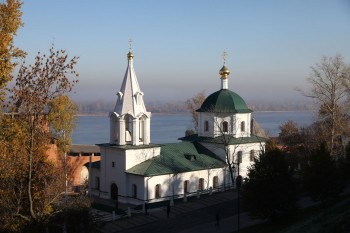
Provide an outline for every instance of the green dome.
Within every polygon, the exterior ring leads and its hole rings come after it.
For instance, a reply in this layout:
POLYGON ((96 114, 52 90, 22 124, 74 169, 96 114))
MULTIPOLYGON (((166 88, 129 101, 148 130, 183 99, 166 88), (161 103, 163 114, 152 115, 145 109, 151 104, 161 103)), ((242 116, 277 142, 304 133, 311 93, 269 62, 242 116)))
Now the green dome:
POLYGON ((252 111, 247 106, 245 102, 240 96, 233 92, 227 89, 222 89, 216 92, 215 92, 207 97, 201 106, 197 111, 198 112, 203 112, 224 113, 251 113, 252 111))

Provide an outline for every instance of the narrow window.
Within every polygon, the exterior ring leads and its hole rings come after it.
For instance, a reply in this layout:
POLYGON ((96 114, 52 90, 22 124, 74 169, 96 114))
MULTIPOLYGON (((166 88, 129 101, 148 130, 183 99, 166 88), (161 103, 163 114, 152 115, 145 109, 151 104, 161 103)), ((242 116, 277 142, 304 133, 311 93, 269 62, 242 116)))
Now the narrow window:
POLYGON ((228 132, 228 122, 226 121, 224 121, 222 125, 223 127, 223 132, 228 132))
POLYGON ((204 180, 205 179, 201 178, 199 180, 198 186, 198 190, 201 191, 204 189, 204 180))
POLYGON ((133 131, 132 124, 133 124, 132 119, 130 116, 126 116, 125 119, 125 140, 126 142, 130 142, 132 139, 132 129, 133 131))
POLYGON ((115 162, 112 162, 112 167, 115 167, 115 162))
POLYGON ((129 132, 131 132, 132 126, 132 120, 130 116, 126 116, 125 123, 125 130, 129 132))
POLYGON ((95 177, 95 186, 98 191, 100 188, 100 181, 99 177, 95 177))
POLYGON ((187 180, 185 181, 184 182, 184 193, 188 193, 189 192, 188 189, 188 185, 189 181, 187 180))
POLYGON ((157 199, 161 197, 160 193, 161 189, 160 191, 161 188, 161 185, 159 184, 158 183, 155 187, 155 198, 157 199))
POLYGON ((252 150, 250 152, 250 160, 251 162, 255 161, 255 152, 256 151, 252 150))
POLYGON ((213 188, 216 189, 219 187, 218 178, 218 176, 214 176, 213 179, 213 188))
POLYGON ((140 118, 139 119, 139 140, 140 142, 143 141, 144 127, 144 121, 142 117, 140 118))
POLYGON ((205 132, 209 131, 209 123, 210 122, 206 121, 204 123, 204 130, 205 132))
POLYGON ((237 154, 237 163, 242 163, 242 151, 239 151, 237 154))
POLYGON ((245 130, 245 122, 243 120, 241 123, 241 131, 244 132, 245 130))
POLYGON ((132 187, 132 196, 133 198, 137 198, 137 188, 136 184, 133 184, 132 187))

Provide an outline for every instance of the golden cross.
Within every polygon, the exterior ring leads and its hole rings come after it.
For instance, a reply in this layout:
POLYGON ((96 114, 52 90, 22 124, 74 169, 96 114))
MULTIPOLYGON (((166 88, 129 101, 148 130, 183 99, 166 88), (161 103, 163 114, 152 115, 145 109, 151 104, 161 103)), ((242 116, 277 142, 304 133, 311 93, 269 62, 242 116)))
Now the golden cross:
POLYGON ((130 37, 129 42, 129 49, 131 52, 132 44, 132 39, 130 37))
POLYGON ((227 54, 228 53, 224 50, 223 54, 224 66, 226 64, 227 54))

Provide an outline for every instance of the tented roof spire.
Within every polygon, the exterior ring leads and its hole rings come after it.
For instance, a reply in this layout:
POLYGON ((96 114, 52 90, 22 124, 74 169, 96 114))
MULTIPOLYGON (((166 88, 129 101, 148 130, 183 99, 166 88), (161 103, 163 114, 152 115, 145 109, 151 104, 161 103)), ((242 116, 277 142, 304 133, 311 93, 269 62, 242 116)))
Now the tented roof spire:
POLYGON ((131 50, 132 41, 130 38, 129 43, 129 51, 127 55, 128 60, 128 64, 120 91, 117 93, 118 99, 114 111, 120 115, 128 114, 134 117, 141 115, 146 113, 146 110, 143 99, 143 93, 140 89, 137 78, 134 68, 133 64, 133 60, 134 56, 131 50))

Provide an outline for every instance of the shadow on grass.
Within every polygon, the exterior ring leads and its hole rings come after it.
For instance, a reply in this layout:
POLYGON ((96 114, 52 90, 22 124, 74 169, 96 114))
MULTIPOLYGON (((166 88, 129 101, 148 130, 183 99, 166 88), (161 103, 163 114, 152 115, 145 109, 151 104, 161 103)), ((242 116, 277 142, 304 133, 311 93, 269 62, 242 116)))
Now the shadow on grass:
POLYGON ((350 207, 350 195, 349 194, 336 198, 332 200, 328 203, 327 208, 322 208, 321 204, 306 208, 297 210, 293 218, 287 218, 279 219, 279 221, 273 223, 269 222, 266 222, 249 227, 241 230, 240 233, 257 233, 255 232, 264 233, 294 233, 301 232, 306 233, 327 232, 345 233, 350 232, 350 207))

